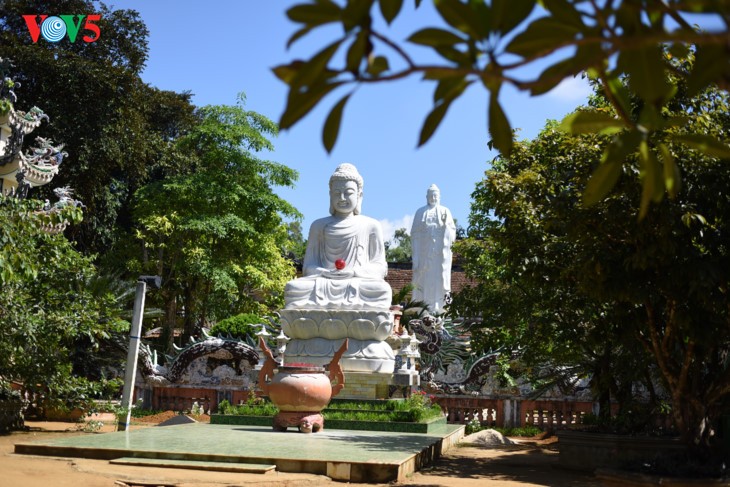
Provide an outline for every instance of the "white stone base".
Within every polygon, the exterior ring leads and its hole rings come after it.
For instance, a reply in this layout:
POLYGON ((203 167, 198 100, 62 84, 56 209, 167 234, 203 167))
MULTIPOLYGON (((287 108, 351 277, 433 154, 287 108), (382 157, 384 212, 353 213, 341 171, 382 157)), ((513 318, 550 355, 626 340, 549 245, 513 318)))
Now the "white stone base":
POLYGON ((389 337, 393 329, 393 316, 389 309, 285 309, 280 312, 283 333, 293 339, 304 339, 325 338, 331 340, 341 340, 345 338, 383 341, 389 337))
POLYGON ((391 384, 392 374, 368 373, 360 373, 354 372, 352 373, 345 373, 345 386, 335 399, 347 399, 366 400, 387 399, 389 394, 389 387, 391 384))
MULTIPOLYGON (((358 340, 350 337, 347 350, 340 361, 347 377, 347 372, 358 372, 390 374, 394 371, 395 357, 389 344, 383 341, 369 340, 358 340)), ((285 363, 295 363, 300 362, 323 366, 330 363, 335 353, 342 344, 342 340, 330 340, 322 338, 314 338, 303 340, 293 340, 287 344, 284 358, 285 363)))
POLYGON ((394 326, 392 314, 389 309, 375 309, 367 308, 353 309, 312 308, 308 309, 285 309, 280 312, 283 333, 293 340, 287 344, 285 355, 285 363, 303 362, 318 365, 328 365, 346 337, 349 341, 348 348, 340 362, 345 372, 358 372, 391 374, 394 369, 395 357, 391 346, 385 341, 391 334, 394 326))

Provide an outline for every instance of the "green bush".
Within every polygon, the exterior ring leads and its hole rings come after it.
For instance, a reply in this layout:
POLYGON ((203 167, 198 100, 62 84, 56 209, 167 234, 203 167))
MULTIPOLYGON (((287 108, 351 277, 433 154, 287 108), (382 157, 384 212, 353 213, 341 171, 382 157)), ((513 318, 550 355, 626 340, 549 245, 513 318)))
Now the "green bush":
POLYGON ((470 435, 485 429, 482 425, 478 418, 474 417, 465 425, 465 434, 470 435))
POLYGON ((380 402, 332 402, 323 413, 326 419, 335 419, 365 421, 400 422, 423 422, 443 415, 440 406, 431 402, 433 398, 422 391, 413 392, 410 397, 404 400, 392 400, 380 402))
POLYGON ((257 329, 254 325, 263 323, 263 320, 257 315, 249 313, 243 313, 238 315, 221 320, 210 329, 210 334, 214 336, 225 336, 229 335, 235 338, 243 340, 247 337, 254 338, 257 329))
MULTIPOLYGON (((443 415, 440 406, 431 403, 431 397, 419 392, 415 393, 405 400, 395 400, 376 402, 337 401, 330 403, 322 413, 325 419, 356 421, 398 422, 408 422, 412 423, 423 422, 443 415)), ((237 405, 231 405, 226 399, 218 404, 218 413, 226 415, 273 416, 279 412, 274 405, 251 392, 245 404, 237 405)))
POLYGON ((252 399, 250 395, 246 403, 238 405, 232 405, 226 400, 221 401, 218 405, 218 413, 225 415, 261 416, 274 416, 280 411, 270 402, 260 398, 252 399))
POLYGON ((145 409, 133 407, 131 411, 131 417, 136 418, 141 418, 158 414, 166 412, 162 410, 150 409, 145 409))
POLYGON ((520 437, 534 437, 544 432, 541 429, 535 426, 526 426, 524 427, 502 428, 493 428, 505 436, 520 437))

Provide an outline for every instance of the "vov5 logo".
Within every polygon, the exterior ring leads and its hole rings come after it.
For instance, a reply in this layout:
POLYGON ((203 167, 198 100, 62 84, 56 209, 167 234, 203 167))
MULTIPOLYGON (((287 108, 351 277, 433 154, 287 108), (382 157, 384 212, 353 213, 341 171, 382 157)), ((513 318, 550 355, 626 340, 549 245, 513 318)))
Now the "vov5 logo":
POLYGON ((46 41, 55 43, 61 41, 67 34, 71 43, 75 42, 80 30, 89 31, 92 35, 83 35, 82 40, 87 43, 92 43, 99 39, 100 35, 100 27, 95 23, 101 19, 101 14, 81 15, 68 14, 55 16, 29 14, 22 16, 26 23, 33 43, 37 42, 41 35, 46 41))

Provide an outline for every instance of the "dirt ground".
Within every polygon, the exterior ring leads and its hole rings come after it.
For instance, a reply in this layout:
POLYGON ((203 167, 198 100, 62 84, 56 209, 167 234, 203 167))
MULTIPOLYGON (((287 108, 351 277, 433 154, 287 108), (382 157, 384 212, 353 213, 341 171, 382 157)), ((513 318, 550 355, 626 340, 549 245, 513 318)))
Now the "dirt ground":
MULTIPOLYGON (((0 486, 15 487, 191 487, 282 486, 289 487, 331 485, 344 485, 327 477, 310 474, 275 473, 264 475, 116 465, 100 460, 22 455, 13 453, 15 443, 32 441, 58 435, 99 434, 85 432, 76 423, 26 422, 29 431, 0 436, 0 486)), ((475 487, 486 485, 498 487, 558 486, 579 487, 600 485, 593 477, 557 468, 557 445, 553 437, 539 441, 522 440, 520 445, 487 448, 468 446, 459 446, 451 449, 432 467, 417 472, 403 482, 395 485, 411 486, 475 487)), ((353 486, 362 486, 375 484, 346 484, 353 486)), ((137 424, 134 428, 147 426, 137 424)))

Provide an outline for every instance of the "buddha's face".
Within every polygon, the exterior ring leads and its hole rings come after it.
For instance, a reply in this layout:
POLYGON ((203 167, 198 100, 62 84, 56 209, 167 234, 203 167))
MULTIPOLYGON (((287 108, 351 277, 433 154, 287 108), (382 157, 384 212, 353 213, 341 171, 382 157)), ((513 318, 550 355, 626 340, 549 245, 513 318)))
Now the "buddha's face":
POLYGON ((331 206, 334 210, 336 214, 343 216, 347 216, 353 213, 357 207, 360 195, 358 186, 356 181, 336 180, 332 182, 330 189, 330 196, 331 206))
POLYGON ((440 198, 440 194, 438 190, 429 190, 427 193, 427 201, 429 205, 435 205, 439 203, 440 198))

